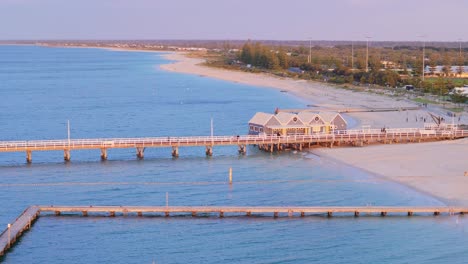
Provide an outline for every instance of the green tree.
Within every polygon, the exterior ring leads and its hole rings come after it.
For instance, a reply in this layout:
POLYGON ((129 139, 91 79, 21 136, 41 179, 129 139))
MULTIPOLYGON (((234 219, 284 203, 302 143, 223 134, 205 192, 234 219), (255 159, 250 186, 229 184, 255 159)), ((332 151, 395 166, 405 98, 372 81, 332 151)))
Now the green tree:
POLYGON ((276 53, 269 51, 271 50, 265 49, 264 50, 264 55, 263 55, 265 58, 265 68, 270 69, 277 69, 280 67, 280 63, 278 58, 276 55, 276 53))
POLYGON ((437 64, 437 56, 436 58, 435 54, 431 54, 431 56, 429 58, 429 67, 430 75, 432 75, 433 76, 435 72, 437 64))
POLYGON ((241 52, 240 59, 241 61, 247 64, 253 64, 254 52, 253 48, 249 40, 247 43, 245 43, 243 47, 241 52))
POLYGON ((444 76, 450 76, 451 72, 451 63, 452 65, 451 59, 448 53, 445 53, 443 61, 443 66, 442 71, 444 74, 444 76))
POLYGON ((413 61, 412 64, 413 73, 419 76, 422 76, 422 61, 418 59, 417 59, 413 61))
POLYGON ((279 62, 279 66, 284 69, 290 68, 289 67, 289 61, 288 56, 285 51, 281 46, 278 51, 277 55, 279 62))
POLYGON ((461 77, 464 71, 464 66, 463 68, 464 64, 463 57, 459 56, 457 64, 458 64, 457 71, 457 75, 458 73, 459 77, 461 77))
POLYGON ((378 72, 382 67, 382 65, 379 56, 375 55, 373 55, 369 57, 369 68, 374 72, 378 72))

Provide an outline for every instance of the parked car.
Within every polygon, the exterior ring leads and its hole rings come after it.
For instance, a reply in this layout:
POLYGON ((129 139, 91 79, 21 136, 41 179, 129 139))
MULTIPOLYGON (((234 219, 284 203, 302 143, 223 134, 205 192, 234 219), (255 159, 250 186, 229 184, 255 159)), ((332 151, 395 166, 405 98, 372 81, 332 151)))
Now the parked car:
POLYGON ((408 91, 414 90, 414 86, 412 85, 405 85, 404 88, 408 91))

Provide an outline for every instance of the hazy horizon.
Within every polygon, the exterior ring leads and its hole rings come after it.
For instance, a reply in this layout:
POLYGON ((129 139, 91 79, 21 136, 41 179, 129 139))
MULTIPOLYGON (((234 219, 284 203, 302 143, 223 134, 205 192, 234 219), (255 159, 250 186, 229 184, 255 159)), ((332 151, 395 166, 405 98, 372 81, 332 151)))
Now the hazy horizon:
POLYGON ((0 28, 0 40, 164 40, 268 40, 297 41, 311 39, 317 41, 361 41, 370 36, 372 41, 419 41, 456 42, 461 39, 468 40, 468 31, 462 29, 468 27, 468 21, 463 17, 468 9, 468 1, 457 0, 438 1, 434 0, 418 1, 388 0, 381 1, 363 0, 334 0, 315 2, 304 0, 292 0, 283 5, 264 0, 250 1, 244 0, 219 2, 212 0, 184 1, 180 0, 166 1, 137 0, 133 1, 115 0, 67 2, 58 0, 0 0, 0 23, 9 26, 0 28))

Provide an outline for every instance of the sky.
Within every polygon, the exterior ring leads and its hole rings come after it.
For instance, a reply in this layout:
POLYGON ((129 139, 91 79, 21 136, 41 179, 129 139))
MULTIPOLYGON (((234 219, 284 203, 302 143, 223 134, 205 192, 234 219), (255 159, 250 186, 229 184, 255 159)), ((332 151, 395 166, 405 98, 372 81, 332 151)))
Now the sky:
POLYGON ((416 41, 424 39, 428 41, 468 41, 468 0, 282 0, 0 0, 0 40, 37 39, 211 39, 232 40, 236 39, 269 40, 365 40, 366 35, 377 41, 416 41))

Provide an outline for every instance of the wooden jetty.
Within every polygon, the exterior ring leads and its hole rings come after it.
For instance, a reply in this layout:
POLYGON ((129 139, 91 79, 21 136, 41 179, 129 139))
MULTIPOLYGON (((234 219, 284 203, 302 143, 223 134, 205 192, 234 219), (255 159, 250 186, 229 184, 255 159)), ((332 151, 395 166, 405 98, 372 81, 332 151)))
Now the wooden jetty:
POLYGON ((144 159, 144 152, 146 148, 171 148, 173 157, 179 157, 179 147, 205 147, 205 153, 209 156, 213 155, 213 146, 237 146, 239 153, 245 154, 247 145, 256 145, 260 149, 271 152, 287 149, 294 149, 301 150, 308 147, 319 146, 331 147, 336 146, 363 146, 367 144, 384 144, 417 142, 463 138, 468 137, 468 130, 453 129, 449 130, 436 130, 417 128, 403 128, 399 129, 387 129, 383 131, 379 129, 349 130, 336 131, 332 133, 318 133, 306 135, 286 135, 282 136, 272 135, 215 136, 169 137, 125 138, 79 139, 47 140, 17 141, 0 141, 0 152, 26 152, 26 162, 32 162, 32 151, 64 151, 64 161, 71 161, 71 150, 95 149, 100 151, 102 161, 108 158, 107 149, 122 148, 136 148, 136 156, 140 159, 144 159))
POLYGON ((172 214, 188 214, 194 216, 201 214, 214 214, 222 217, 228 214, 238 215, 240 214, 249 216, 253 214, 266 215, 270 214, 277 217, 281 214, 286 214, 289 216, 299 215, 303 217, 306 214, 324 214, 328 216, 339 213, 342 214, 350 214, 357 216, 363 214, 387 216, 387 213, 413 215, 414 213, 431 214, 437 215, 442 214, 463 214, 468 213, 468 207, 453 207, 437 206, 429 207, 407 206, 319 206, 315 207, 275 206, 39 206, 41 212, 50 212, 56 215, 69 214, 78 214, 83 216, 87 216, 91 214, 115 217, 117 215, 131 215, 142 216, 145 214, 159 214, 169 216, 172 214))
POLYGON ((30 229, 34 221, 36 220, 40 213, 40 208, 36 206, 29 206, 12 224, 8 224, 7 228, 0 234, 0 256, 3 256, 7 250, 11 248, 12 246, 26 230, 30 229))
POLYGON ((363 215, 374 216, 387 216, 387 214, 402 215, 412 216, 413 214, 432 215, 441 215, 468 214, 468 207, 456 207, 434 206, 426 207, 422 206, 318 206, 314 207, 300 206, 62 206, 50 205, 48 206, 30 206, 10 225, 0 235, 0 257, 5 255, 7 251, 11 248, 20 236, 27 230, 31 228, 33 222, 42 214, 57 216, 63 215, 94 216, 104 216, 108 217, 125 216, 129 216, 142 217, 146 215, 160 215, 166 217, 181 215, 186 215, 194 217, 201 216, 207 216, 224 217, 229 215, 234 216, 244 216, 261 215, 270 216, 277 218, 281 216, 292 217, 296 216, 300 217, 304 217, 308 215, 322 215, 328 217, 335 215, 348 215, 356 217, 363 215))

